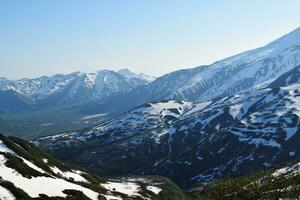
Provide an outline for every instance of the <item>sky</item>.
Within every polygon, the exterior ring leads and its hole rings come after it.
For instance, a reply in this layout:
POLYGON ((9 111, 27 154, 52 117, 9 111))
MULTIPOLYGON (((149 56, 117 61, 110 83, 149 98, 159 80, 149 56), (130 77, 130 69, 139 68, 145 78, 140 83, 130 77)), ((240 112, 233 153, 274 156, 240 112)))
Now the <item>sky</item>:
POLYGON ((116 70, 123 68, 128 68, 135 72, 142 72, 156 77, 175 70, 209 64, 240 52, 262 46, 300 26, 300 0, 187 0, 47 0, 0 0, 0 75, 12 79, 29 78, 60 73, 68 73, 76 71, 94 71, 104 69, 116 70))

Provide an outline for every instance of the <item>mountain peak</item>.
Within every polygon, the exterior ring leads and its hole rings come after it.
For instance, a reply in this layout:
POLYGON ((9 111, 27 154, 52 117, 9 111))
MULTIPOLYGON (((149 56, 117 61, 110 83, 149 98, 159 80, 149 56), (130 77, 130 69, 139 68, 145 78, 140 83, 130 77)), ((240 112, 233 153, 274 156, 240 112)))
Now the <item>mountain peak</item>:
POLYGON ((127 68, 124 68, 119 70, 116 72, 124 76, 130 78, 135 77, 139 74, 137 74, 131 71, 127 68))
POLYGON ((124 76, 129 79, 134 78, 136 78, 144 80, 148 82, 153 82, 151 81, 155 80, 155 78, 145 74, 141 73, 138 74, 133 72, 126 68, 124 68, 119 70, 116 72, 124 76))
POLYGON ((121 73, 134 73, 127 68, 123 68, 121 69, 120 69, 116 72, 121 73))
POLYGON ((96 71, 96 74, 111 74, 116 73, 114 71, 110 70, 103 69, 105 70, 100 70, 96 71))

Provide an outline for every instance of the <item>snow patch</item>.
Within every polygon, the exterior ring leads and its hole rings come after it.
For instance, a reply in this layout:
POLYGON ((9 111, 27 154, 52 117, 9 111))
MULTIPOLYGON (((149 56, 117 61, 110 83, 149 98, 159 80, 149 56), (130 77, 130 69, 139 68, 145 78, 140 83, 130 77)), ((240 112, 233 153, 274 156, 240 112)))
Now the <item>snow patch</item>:
POLYGON ((73 172, 68 171, 64 172, 62 171, 58 168, 54 166, 53 166, 51 167, 50 167, 52 171, 56 174, 60 174, 63 177, 68 179, 72 179, 77 182, 88 182, 85 178, 80 175, 80 173, 83 173, 79 171, 73 172))
POLYGON ((106 114, 102 114, 104 113, 100 114, 88 115, 82 118, 82 120, 85 120, 95 118, 106 116, 106 114))
POLYGON ((11 192, 7 189, 1 186, 0 187, 0 199, 3 200, 16 200, 16 199, 11 192))
POLYGON ((5 143, 1 140, 0 141, 0 152, 9 153, 14 153, 12 150, 7 147, 5 143))
POLYGON ((9 180, 13 182, 16 187, 21 188, 30 196, 34 198, 39 197, 39 194, 43 194, 47 195, 51 197, 56 196, 63 197, 67 196, 61 191, 68 189, 81 191, 87 196, 92 199, 98 200, 98 193, 91 190, 75 184, 69 182, 61 179, 49 177, 33 177, 30 179, 24 177, 16 171, 12 169, 5 166, 6 158, 2 155, 0 155, 0 171, 1 177, 5 180, 9 180))
POLYGON ((122 200, 122 198, 120 197, 109 195, 101 195, 103 196, 107 199, 105 200, 122 200))
POLYGON ((156 194, 156 195, 160 193, 162 190, 161 188, 154 186, 147 186, 146 189, 156 194))
POLYGON ((139 194, 140 188, 140 186, 135 183, 131 182, 110 182, 110 181, 104 184, 101 184, 101 186, 102 186, 106 189, 113 192, 119 192, 127 195, 131 197, 140 196, 142 196, 139 194))

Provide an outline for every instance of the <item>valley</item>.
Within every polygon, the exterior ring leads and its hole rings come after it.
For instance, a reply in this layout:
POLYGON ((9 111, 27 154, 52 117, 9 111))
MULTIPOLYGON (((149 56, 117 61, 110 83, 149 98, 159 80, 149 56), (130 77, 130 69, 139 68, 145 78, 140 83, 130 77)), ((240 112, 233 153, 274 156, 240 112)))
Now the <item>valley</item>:
POLYGON ((105 114, 92 115, 82 114, 79 112, 79 108, 73 107, 60 107, 58 108, 51 108, 33 111, 29 112, 7 113, 0 114, 0 118, 3 120, 0 124, 0 128, 2 132, 7 134, 16 136, 21 137, 25 139, 33 139, 37 137, 56 134, 60 133, 64 131, 69 131, 76 130, 89 127, 102 121, 110 117, 105 114))

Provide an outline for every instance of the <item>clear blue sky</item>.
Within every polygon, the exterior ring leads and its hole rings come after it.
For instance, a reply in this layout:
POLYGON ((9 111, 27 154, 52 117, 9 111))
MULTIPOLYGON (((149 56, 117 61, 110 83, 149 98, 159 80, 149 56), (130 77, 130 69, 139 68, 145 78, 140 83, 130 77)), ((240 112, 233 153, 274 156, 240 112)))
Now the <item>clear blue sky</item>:
POLYGON ((143 72, 157 76, 178 69, 192 67, 210 63, 243 51, 261 46, 287 33, 300 26, 300 0, 295 0, 0 0, 0 75, 11 78, 34 77, 46 74, 65 73, 79 70, 86 71, 101 69, 117 69, 126 67, 138 72, 143 72))

